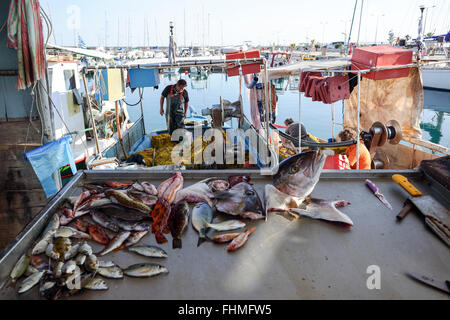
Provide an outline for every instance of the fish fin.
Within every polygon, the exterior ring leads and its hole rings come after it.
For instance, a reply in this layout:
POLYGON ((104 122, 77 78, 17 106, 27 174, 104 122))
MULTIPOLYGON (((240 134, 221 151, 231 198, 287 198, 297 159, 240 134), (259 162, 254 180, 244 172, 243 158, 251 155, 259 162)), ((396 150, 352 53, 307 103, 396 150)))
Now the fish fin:
MULTIPOLYGON (((346 225, 353 226, 353 221, 346 215, 336 208, 341 206, 345 203, 341 201, 328 201, 310 198, 305 205, 304 209, 290 209, 291 212, 297 214, 315 219, 328 221, 333 222, 341 223, 346 225)), ((346 205, 349 202, 345 202, 346 205)))
POLYGON ((173 249, 182 249, 182 240, 180 239, 173 239, 173 249))
POLYGON ((205 238, 199 238, 198 242, 197 247, 200 247, 203 243, 207 241, 207 239, 205 238))

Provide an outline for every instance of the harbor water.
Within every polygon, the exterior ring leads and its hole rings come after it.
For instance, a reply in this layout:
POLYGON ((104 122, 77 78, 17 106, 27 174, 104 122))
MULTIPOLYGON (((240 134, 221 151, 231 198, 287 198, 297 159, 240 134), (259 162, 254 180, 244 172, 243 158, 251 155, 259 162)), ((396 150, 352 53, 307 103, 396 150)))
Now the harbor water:
MULTIPOLYGON (((185 79, 188 84, 187 90, 190 98, 190 104, 200 115, 202 109, 220 103, 220 97, 233 102, 239 100, 239 77, 228 77, 223 73, 214 73, 204 76, 191 74, 165 73, 161 78, 159 89, 145 88, 143 96, 144 115, 147 133, 158 130, 165 129, 165 117, 160 116, 159 109, 161 93, 167 85, 175 84, 179 79, 185 79)), ((423 133, 423 139, 450 148, 450 93, 437 91, 425 90, 424 95, 425 99, 421 126, 423 133)), ((333 136, 331 105, 326 105, 320 102, 314 102, 307 98, 303 97, 302 104, 302 121, 310 133, 320 138, 327 140, 333 136)), ((297 121, 299 115, 298 106, 298 80, 293 79, 275 79, 274 84, 277 90, 279 108, 276 122, 281 125, 287 117, 297 121)), ((335 123, 343 124, 343 106, 341 101, 334 105, 335 111, 335 123)), ((245 113, 250 120, 250 112, 247 91, 243 84, 242 91, 245 113)), ((133 107, 129 105, 128 110, 132 121, 136 121, 140 115, 140 105, 133 107)), ((137 90, 132 94, 128 87, 126 101, 130 104, 134 104, 139 101, 139 95, 137 90)), ((334 131, 336 135, 342 129, 342 125, 336 125, 334 131)))

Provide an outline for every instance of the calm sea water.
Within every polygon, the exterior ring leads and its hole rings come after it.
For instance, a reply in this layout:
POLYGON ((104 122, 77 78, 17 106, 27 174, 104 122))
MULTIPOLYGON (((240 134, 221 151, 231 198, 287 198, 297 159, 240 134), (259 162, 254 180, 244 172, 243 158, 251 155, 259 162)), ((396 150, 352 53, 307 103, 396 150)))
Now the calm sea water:
MULTIPOLYGON (((159 115, 159 104, 161 93, 166 86, 175 83, 181 78, 188 82, 188 91, 190 98, 190 104, 200 113, 203 108, 209 107, 220 102, 220 96, 233 102, 239 100, 239 77, 228 78, 225 74, 216 73, 208 75, 207 79, 185 75, 166 74, 161 77, 161 83, 159 89, 145 88, 143 96, 144 115, 147 133, 161 129, 165 129, 165 118, 159 115)), ((430 141, 450 148, 450 93, 425 90, 425 105, 423 113, 422 127, 424 140, 430 141)), ((332 125, 331 106, 316 102, 312 102, 310 98, 302 98, 302 120, 309 132, 320 138, 327 140, 332 137, 332 125)), ((286 118, 298 119, 298 82, 286 79, 280 79, 275 82, 279 99, 279 109, 276 123, 282 124, 286 118)), ((335 123, 343 123, 343 112, 342 103, 335 103, 335 123)), ((127 107, 132 121, 136 121, 140 115, 140 106, 132 107, 127 107)), ((244 102, 246 115, 250 119, 249 103, 246 89, 243 87, 242 94, 244 102)), ((139 101, 139 96, 136 90, 133 95, 128 89, 127 94, 127 102, 133 104, 139 101)), ((336 134, 341 130, 342 126, 335 126, 336 134)))

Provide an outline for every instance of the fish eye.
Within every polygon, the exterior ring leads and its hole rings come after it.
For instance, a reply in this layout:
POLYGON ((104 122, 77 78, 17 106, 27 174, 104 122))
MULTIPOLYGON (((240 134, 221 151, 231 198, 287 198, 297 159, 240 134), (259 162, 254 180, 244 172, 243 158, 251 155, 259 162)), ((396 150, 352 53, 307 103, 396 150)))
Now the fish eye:
POLYGON ((254 192, 252 191, 247 191, 246 194, 246 196, 253 196, 254 194, 254 192))
POLYGON ((298 164, 296 164, 292 166, 291 169, 291 173, 294 174, 298 173, 300 170, 300 168, 298 164))

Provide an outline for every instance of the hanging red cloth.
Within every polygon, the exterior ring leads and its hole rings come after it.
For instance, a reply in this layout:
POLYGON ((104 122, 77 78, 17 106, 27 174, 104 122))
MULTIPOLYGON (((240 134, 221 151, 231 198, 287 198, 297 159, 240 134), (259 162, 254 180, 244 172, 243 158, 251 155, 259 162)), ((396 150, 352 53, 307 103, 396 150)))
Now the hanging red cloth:
POLYGON ((45 73, 45 60, 44 45, 42 23, 40 12, 40 5, 38 0, 11 0, 7 24, 8 28, 7 39, 7 46, 18 51, 18 79, 16 89, 26 89, 40 79, 44 77, 45 73))

